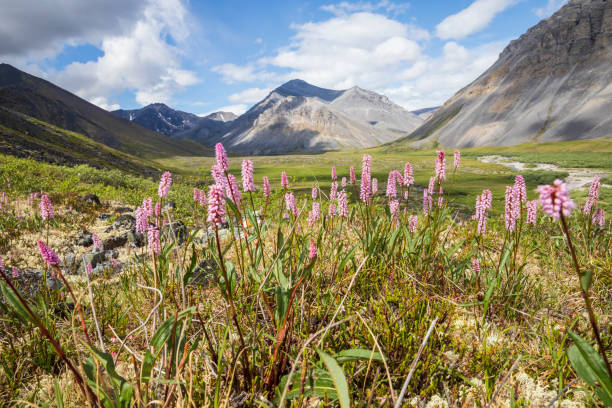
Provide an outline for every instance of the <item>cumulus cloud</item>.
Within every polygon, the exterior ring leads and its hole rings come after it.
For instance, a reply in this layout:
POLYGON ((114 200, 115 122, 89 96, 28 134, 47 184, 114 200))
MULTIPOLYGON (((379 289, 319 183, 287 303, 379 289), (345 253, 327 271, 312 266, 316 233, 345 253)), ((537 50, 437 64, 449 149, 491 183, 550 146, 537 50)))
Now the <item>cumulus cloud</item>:
POLYGON ((475 0, 471 5, 457 13, 447 17, 436 26, 436 33, 438 37, 445 40, 450 39, 460 39, 484 29, 493 19, 496 15, 512 5, 516 4, 519 0, 475 0))
POLYGON ((440 105, 460 89, 475 79, 494 63, 506 44, 506 41, 493 42, 471 49, 466 48, 453 41, 444 44, 442 56, 435 58, 427 58, 408 68, 401 75, 401 79, 396 86, 392 86, 380 91, 392 100, 408 109, 413 109, 440 105))
POLYGON ((249 88, 243 91, 236 93, 232 94, 227 98, 232 102, 236 102, 253 103, 258 102, 270 93, 271 89, 269 88, 259 88, 255 87, 253 88, 249 88))
POLYGON ((567 0, 548 0, 546 6, 542 8, 537 8, 532 11, 541 19, 546 18, 552 15, 564 5, 567 4, 567 0))
POLYGON ((180 0, 150 0, 139 18, 125 34, 103 36, 100 46, 103 55, 96 60, 83 63, 74 61, 63 70, 50 76, 53 81, 100 106, 109 106, 109 97, 127 89, 134 92, 136 101, 142 105, 157 102, 168 102, 173 94, 199 81, 194 72, 181 68, 181 51, 179 47, 170 43, 180 44, 186 40, 189 35, 189 23, 186 9, 180 0))
POLYGON ((102 2, 91 2, 79 0, 58 0, 50 1, 28 0, 2 2, 0 17, 0 55, 5 59, 15 59, 19 57, 35 55, 39 57, 52 57, 61 51, 66 44, 77 44, 87 42, 97 42, 102 35, 109 33, 123 33, 128 29, 134 20, 144 9, 146 2, 142 0, 110 0, 102 2))
MULTIPOLYGON (((215 68, 225 81, 250 83, 279 84, 290 79, 299 78, 318 86, 335 89, 346 89, 355 85, 384 94, 407 109, 414 109, 439 105, 483 72, 494 62, 507 42, 494 42, 471 48, 465 47, 454 41, 445 42, 441 56, 434 58, 427 55, 428 37, 427 31, 380 14, 360 12, 347 15, 338 15, 324 21, 292 26, 297 31, 289 43, 269 56, 245 65, 225 64, 215 68)), ((229 96, 229 100, 234 103, 249 104, 261 100, 272 86, 249 88, 229 96)))

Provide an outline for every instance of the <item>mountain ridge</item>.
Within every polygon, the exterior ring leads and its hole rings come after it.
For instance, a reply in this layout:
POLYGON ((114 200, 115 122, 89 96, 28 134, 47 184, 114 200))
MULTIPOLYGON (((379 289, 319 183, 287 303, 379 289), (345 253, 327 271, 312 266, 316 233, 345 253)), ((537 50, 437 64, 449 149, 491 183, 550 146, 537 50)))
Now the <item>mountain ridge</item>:
POLYGON ((550 17, 542 20, 517 39, 510 42, 500 54, 498 60, 475 80, 460 90, 448 100, 420 128, 396 142, 424 146, 434 143, 449 147, 468 147, 484 145, 510 145, 538 141, 554 141, 605 137, 612 134, 612 119, 609 114, 612 108, 612 2, 599 0, 571 1, 550 17))

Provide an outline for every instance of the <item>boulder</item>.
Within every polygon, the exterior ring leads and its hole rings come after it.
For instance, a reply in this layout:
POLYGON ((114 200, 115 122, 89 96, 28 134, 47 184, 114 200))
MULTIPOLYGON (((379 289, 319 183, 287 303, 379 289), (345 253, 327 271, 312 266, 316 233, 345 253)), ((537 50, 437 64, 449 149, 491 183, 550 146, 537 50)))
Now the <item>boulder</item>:
POLYGON ((106 231, 109 232, 115 230, 130 230, 136 227, 136 219, 132 215, 128 214, 122 214, 116 218, 112 224, 106 231))
POLYGON ((128 242, 128 235, 129 234, 125 233, 121 235, 112 236, 105 239, 104 239, 102 244, 105 251, 112 250, 116 248, 120 247, 124 245, 128 242))
POLYGON ((90 204, 99 205, 101 204, 99 199, 97 195, 93 194, 86 194, 86 195, 82 197, 82 201, 83 201, 90 204))

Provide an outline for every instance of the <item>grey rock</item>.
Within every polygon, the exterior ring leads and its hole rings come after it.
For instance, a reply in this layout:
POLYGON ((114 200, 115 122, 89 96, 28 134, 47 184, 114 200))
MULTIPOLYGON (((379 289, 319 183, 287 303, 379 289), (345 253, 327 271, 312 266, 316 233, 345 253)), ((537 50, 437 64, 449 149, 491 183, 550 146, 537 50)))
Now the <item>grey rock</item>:
POLYGON ((135 228, 136 222, 135 218, 129 214, 122 214, 116 218, 112 224, 107 230, 107 232, 114 230, 130 230, 135 228))
POLYGON ((145 245, 146 242, 144 234, 136 232, 136 231, 137 230, 133 229, 127 233, 127 239, 131 246, 135 248, 139 248, 145 245))
POLYGON ((162 233, 163 237, 167 240, 173 241, 175 237, 179 245, 184 243, 188 236, 188 229, 182 221, 178 220, 171 223, 167 224, 162 227, 162 233))
POLYGON ((105 260, 105 253, 98 250, 93 251, 85 254, 82 259, 81 264, 79 268, 79 273, 85 273, 87 270, 87 265, 91 265, 92 268, 94 268, 105 260))
POLYGON ((72 252, 70 252, 65 255, 64 260, 64 264, 63 264, 67 272, 71 274, 75 272, 77 266, 76 255, 72 252))
POLYGON ((214 282, 215 274, 218 269, 217 263, 213 259, 209 259, 200 262, 193 272, 193 273, 189 280, 188 285, 205 287, 209 287, 212 282, 214 282))
MULTIPOLYGON (((13 282, 23 295, 29 298, 35 297, 39 290, 43 288, 43 282, 49 290, 57 290, 62 288, 63 284, 59 278, 53 278, 50 271, 47 271, 46 282, 45 279, 45 273, 43 270, 32 268, 25 268, 19 271, 19 276, 12 278, 13 282)), ((0 302, 4 301, 3 297, 0 302)))
POLYGON ((82 197, 82 201, 83 201, 90 204, 100 205, 100 201, 97 195, 93 194, 86 194, 86 195, 82 197))
POLYGON ((128 213, 132 213, 133 211, 133 209, 129 207, 116 207, 113 211, 116 213, 123 214, 128 213))
POLYGON ((105 239, 104 239, 102 244, 104 250, 111 250, 120 247, 124 245, 128 242, 128 235, 129 234, 125 233, 121 235, 112 236, 105 239))
POLYGON ((114 250, 108 250, 104 251, 104 259, 107 261, 111 261, 111 259, 117 259, 119 254, 118 251, 114 250))
POLYGON ((101 220, 106 220, 110 218, 111 218, 111 214, 105 213, 101 213, 98 215, 98 219, 101 220))
POLYGON ((82 235, 78 237, 76 242, 78 246, 88 247, 92 245, 93 245, 93 243, 92 234, 88 233, 83 233, 82 235))

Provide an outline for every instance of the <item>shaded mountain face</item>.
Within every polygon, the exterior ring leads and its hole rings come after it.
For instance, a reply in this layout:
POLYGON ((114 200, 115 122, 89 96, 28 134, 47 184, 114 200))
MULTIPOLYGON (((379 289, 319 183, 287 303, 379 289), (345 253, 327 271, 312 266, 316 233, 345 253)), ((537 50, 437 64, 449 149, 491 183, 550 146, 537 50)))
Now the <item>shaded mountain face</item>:
MULTIPOLYGON (((6 110, 25 115, 62 129, 79 133, 94 141, 127 153, 143 157, 159 157, 177 155, 207 154, 210 150, 190 141, 179 141, 172 139, 112 114, 49 82, 21 71, 7 64, 0 64, 0 106, 6 110)), ((11 115, 0 115, 0 125, 7 126, 5 120, 11 115)))
POLYGON ((208 145, 221 141, 228 150, 246 154, 276 154, 294 152, 318 152, 346 148, 362 148, 371 147, 394 140, 412 131, 423 122, 420 118, 390 101, 384 96, 356 87, 342 91, 320 88, 301 80, 292 80, 275 89, 265 98, 245 113, 223 127, 215 129, 208 127, 197 132, 192 131, 188 136, 208 145))
POLYGON ((434 106, 436 107, 431 107, 415 110, 410 112, 420 117, 421 119, 426 120, 431 117, 440 106, 434 106))
POLYGON ((172 136, 178 133, 187 131, 200 125, 206 127, 210 126, 207 120, 221 122, 228 122, 235 119, 236 115, 230 112, 215 112, 204 117, 200 117, 194 114, 173 109, 162 103, 154 103, 140 109, 128 110, 117 110, 110 112, 149 129, 167 136, 172 136))
POLYGON ((128 110, 119 110, 110 112, 130 121, 134 122, 146 128, 168 136, 170 136, 175 133, 189 129, 195 126, 200 118, 193 114, 173 109, 162 103, 154 103, 140 109, 128 110))
POLYGON ((455 94, 422 126, 400 142, 417 145, 436 142, 449 147, 466 147, 484 145, 509 145, 535 141, 554 141, 612 136, 612 32, 612 2, 603 0, 571 1, 550 18, 544 19, 506 47, 495 64, 473 82, 455 94))

